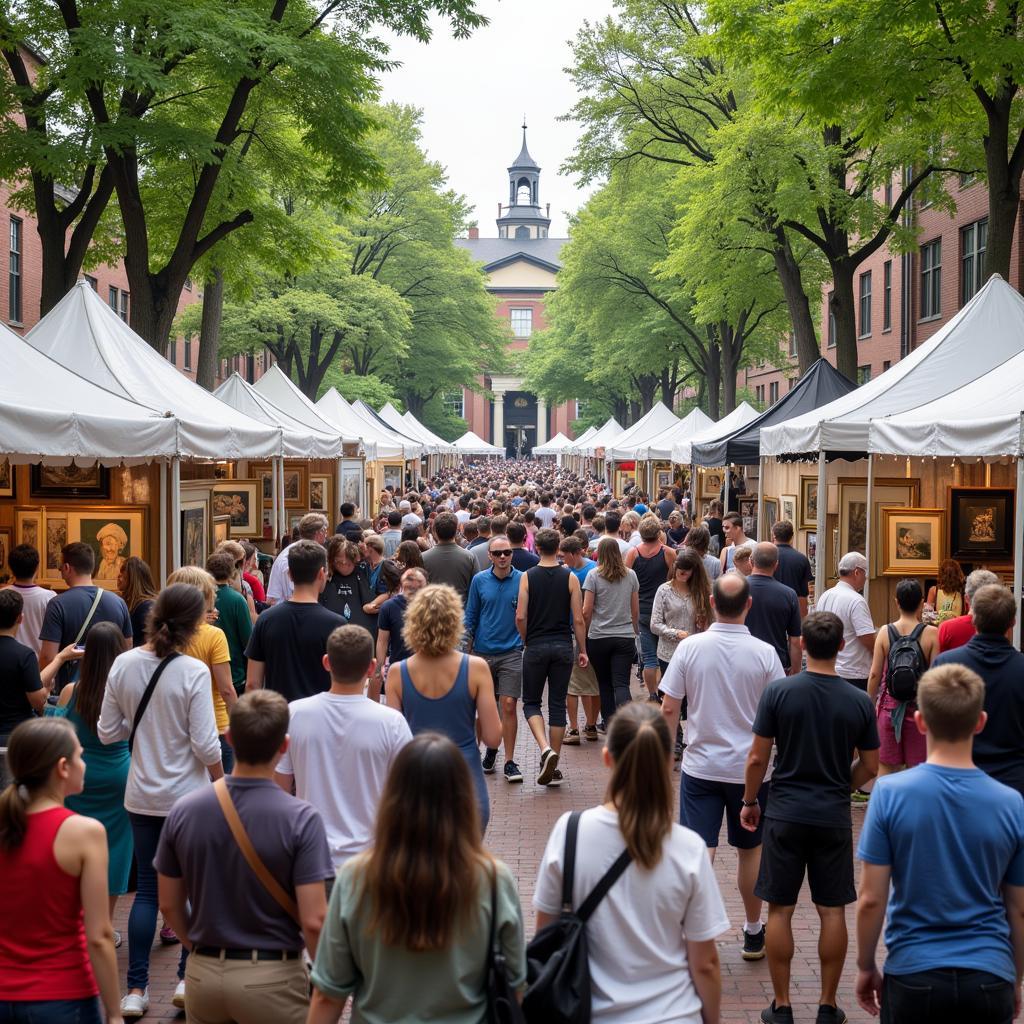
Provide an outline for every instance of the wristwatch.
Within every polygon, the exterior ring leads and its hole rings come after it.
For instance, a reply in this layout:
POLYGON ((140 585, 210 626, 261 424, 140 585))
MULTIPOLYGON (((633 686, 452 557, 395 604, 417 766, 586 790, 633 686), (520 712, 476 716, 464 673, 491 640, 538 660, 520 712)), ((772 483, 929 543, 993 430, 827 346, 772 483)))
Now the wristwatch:
POLYGON ((741 806, 746 808, 754 807, 760 805, 757 799, 749 802, 741 799, 741 806))

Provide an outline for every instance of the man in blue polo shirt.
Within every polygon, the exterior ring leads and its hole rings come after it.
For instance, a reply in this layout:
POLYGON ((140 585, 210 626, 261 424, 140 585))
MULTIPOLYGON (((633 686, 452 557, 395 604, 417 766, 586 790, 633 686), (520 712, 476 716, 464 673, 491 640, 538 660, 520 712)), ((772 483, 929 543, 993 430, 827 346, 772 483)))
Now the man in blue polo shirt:
MULTIPOLYGON (((512 567, 512 547, 507 536, 499 534, 490 539, 488 551, 491 567, 473 576, 465 610, 465 625, 469 640, 469 651, 483 658, 489 664, 501 713, 505 756, 504 775, 508 783, 522 783, 523 777, 514 757, 518 726, 517 703, 522 694, 522 642, 515 620, 521 572, 512 567)), ((487 748, 482 762, 484 772, 488 774, 495 772, 497 749, 487 748)))

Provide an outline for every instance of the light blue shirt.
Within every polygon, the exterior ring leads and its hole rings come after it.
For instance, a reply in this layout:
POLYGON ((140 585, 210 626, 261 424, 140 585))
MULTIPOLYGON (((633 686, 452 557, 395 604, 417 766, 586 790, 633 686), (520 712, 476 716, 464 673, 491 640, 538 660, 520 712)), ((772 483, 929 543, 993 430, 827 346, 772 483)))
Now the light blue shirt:
POLYGON ((499 654, 521 649, 522 640, 515 622, 521 571, 512 568, 508 577, 500 579, 494 574, 493 567, 475 575, 471 582, 464 617, 466 631, 473 637, 473 650, 480 654, 499 654))

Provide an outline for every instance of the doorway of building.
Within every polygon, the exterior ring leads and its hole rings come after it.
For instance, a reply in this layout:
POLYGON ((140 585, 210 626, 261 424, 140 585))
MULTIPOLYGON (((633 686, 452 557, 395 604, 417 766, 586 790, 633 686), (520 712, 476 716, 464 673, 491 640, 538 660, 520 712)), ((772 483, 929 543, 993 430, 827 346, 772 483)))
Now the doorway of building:
POLYGON ((504 437, 500 443, 504 444, 507 458, 529 458, 537 441, 537 400, 535 395, 520 391, 506 392, 504 403, 504 437))

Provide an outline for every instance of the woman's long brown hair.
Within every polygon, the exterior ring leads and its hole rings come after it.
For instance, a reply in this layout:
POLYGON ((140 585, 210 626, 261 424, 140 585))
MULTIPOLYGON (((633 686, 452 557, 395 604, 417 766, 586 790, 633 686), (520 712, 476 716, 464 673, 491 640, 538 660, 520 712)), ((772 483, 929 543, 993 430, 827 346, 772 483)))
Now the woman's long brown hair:
POLYGON ((688 569, 692 572, 686 587, 693 607, 697 631, 705 631, 714 620, 713 610, 711 604, 711 587, 706 567, 702 558, 695 550, 684 548, 677 555, 673 572, 683 569, 688 569))
POLYGON ((130 612, 134 612, 137 606, 145 600, 155 600, 158 595, 158 589, 154 582, 151 571, 147 563, 137 556, 131 556, 124 562, 125 582, 124 590, 121 595, 128 607, 130 612))
POLYGON ((90 629, 85 639, 85 650, 81 663, 79 680, 75 686, 75 711, 89 730, 95 735, 107 679, 114 660, 126 650, 126 642, 119 626, 109 622, 99 622, 90 629))
POLYGON ((595 571, 602 577, 610 582, 616 582, 626 577, 628 570, 624 562, 617 540, 610 537, 602 538, 597 547, 597 566, 595 571))
POLYGON ((378 810, 375 841, 372 851, 363 856, 359 873, 362 884, 361 898, 368 906, 366 932, 378 934, 385 944, 418 952, 448 949, 468 920, 478 898, 479 866, 493 863, 482 844, 476 795, 468 767, 456 744, 438 733, 421 733, 401 750, 391 767, 378 810))

